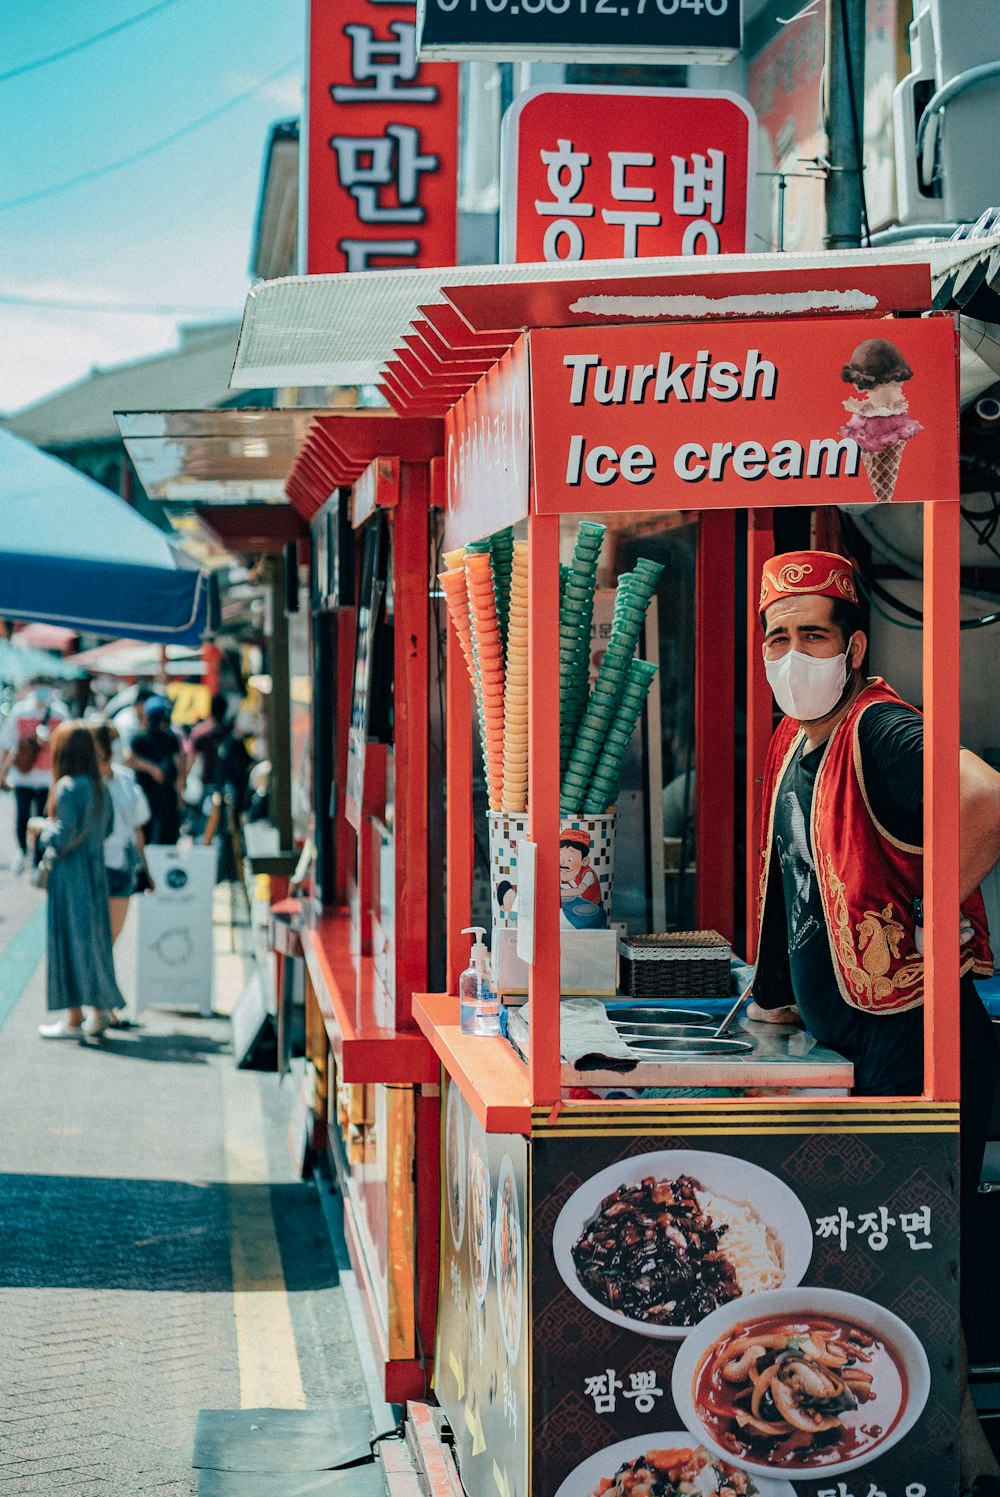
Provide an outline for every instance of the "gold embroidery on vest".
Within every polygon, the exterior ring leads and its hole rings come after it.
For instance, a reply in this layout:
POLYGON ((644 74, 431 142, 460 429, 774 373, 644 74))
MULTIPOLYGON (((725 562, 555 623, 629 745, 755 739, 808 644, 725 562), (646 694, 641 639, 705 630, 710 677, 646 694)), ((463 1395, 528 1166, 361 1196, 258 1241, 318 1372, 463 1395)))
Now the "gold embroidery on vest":
POLYGON ((880 1002, 895 992, 900 994, 896 1007, 901 1003, 903 990, 913 987, 923 979, 923 966, 920 962, 904 964, 891 974, 892 962, 899 959, 901 939, 905 936, 905 929, 894 916, 894 907, 890 901, 881 911, 866 910, 857 928, 860 949, 864 953, 860 963, 850 923, 844 882, 836 875, 832 857, 828 852, 826 859, 827 875, 833 897, 834 938, 842 969, 862 1008, 886 1007, 880 1002))

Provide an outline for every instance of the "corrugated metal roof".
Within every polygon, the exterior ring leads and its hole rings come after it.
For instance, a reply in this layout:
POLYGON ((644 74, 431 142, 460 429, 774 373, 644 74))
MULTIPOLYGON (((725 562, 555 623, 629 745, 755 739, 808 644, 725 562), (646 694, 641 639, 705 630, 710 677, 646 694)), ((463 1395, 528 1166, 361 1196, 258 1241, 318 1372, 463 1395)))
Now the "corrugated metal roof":
POLYGON ((81 381, 0 420, 0 426, 40 447, 53 449, 89 441, 118 441, 119 435, 113 412, 122 408, 163 410, 202 406, 219 406, 234 399, 229 383, 240 325, 228 322, 203 329, 191 329, 178 350, 105 369, 95 369, 81 381))

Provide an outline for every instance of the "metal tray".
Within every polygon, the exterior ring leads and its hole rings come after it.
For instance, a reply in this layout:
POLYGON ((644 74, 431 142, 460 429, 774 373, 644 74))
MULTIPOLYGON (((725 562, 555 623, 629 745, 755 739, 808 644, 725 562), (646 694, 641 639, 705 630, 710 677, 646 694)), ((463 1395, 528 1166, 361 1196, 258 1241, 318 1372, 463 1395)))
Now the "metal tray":
POLYGON ((617 1026, 619 1037, 629 1044, 638 1044, 650 1039, 671 1038, 711 1039, 714 1035, 716 1026, 700 1026, 664 1023, 660 1024, 617 1026))
POLYGON ((633 1055, 664 1060, 673 1056, 679 1058, 686 1056, 700 1055, 711 1057, 753 1053, 754 1045, 749 1041, 727 1038, 687 1038, 656 1037, 633 1044, 629 1042, 633 1055))
POLYGON ((722 1019, 716 1020, 707 1012, 684 1008, 670 1009, 660 1005, 630 1005, 617 1008, 607 1008, 608 1017, 617 1025, 625 1023, 631 1026, 637 1023, 658 1023, 707 1025, 714 1028, 722 1019))

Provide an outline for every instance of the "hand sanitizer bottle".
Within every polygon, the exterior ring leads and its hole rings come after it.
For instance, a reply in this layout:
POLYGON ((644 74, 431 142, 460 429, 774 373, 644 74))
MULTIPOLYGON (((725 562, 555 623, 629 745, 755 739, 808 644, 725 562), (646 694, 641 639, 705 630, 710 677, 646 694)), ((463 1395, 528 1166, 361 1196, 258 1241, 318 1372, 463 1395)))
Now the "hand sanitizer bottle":
POLYGON ((472 946, 469 966, 462 973, 460 979, 460 1026, 463 1033, 482 1035, 496 1035, 500 1034, 499 1013, 499 1000, 489 980, 488 951, 483 939, 486 930, 478 926, 462 931, 477 937, 472 946))

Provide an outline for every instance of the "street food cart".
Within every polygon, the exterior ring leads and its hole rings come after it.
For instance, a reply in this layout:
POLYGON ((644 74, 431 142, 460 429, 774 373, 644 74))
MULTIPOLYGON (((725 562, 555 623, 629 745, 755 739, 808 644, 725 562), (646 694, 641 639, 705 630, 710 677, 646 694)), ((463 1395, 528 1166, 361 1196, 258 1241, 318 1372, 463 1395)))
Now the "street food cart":
MULTIPOLYGON (((668 1460, 692 1466, 695 1489, 745 1491, 768 1497, 920 1497, 957 1490, 957 934, 958 562, 956 329, 950 316, 931 316, 931 277, 920 252, 731 259, 724 270, 689 261, 591 267, 576 279, 557 266, 402 273, 357 285, 276 283, 236 382, 281 365, 291 331, 307 340, 335 312, 345 360, 395 348, 378 379, 397 413, 446 417, 445 578, 507 530, 527 548, 526 826, 518 838, 516 953, 525 970, 525 994, 505 990, 519 1041, 460 1032, 456 980, 467 959, 473 856, 474 716, 488 752, 506 669, 471 678, 459 633, 449 629, 447 692, 447 991, 415 995, 411 1013, 434 1051, 441 1079, 441 1256, 434 1389, 451 1426, 461 1483, 469 1496, 581 1497, 643 1489, 668 1460), (839 442, 844 354, 875 329, 897 341, 920 376, 912 405, 929 439, 902 455, 889 503, 924 502, 925 909, 925 1087, 920 1097, 875 1100, 849 1097, 850 1069, 838 1056, 796 1052, 791 1040, 718 1055, 662 1053, 628 1069, 584 1070, 566 1047, 567 1018, 585 985, 565 989, 559 889, 565 774, 561 759, 561 589, 582 521, 621 534, 682 510, 700 512, 697 616, 699 925, 731 938, 734 926, 732 747, 737 511, 746 510, 746 576, 772 553, 771 516, 779 506, 864 504, 882 498, 860 456, 839 442), (821 1438, 744 1437, 735 1409, 749 1407, 745 1353, 763 1335, 842 1369, 877 1393, 861 1420, 833 1420, 821 1438), (679 1290, 657 1277, 670 1258, 714 1255, 724 1226, 751 1288, 678 1312, 679 1290), (671 1230, 674 1249, 635 1261, 635 1246, 671 1230), (675 1235, 692 1197, 705 1223, 675 1235), (600 1265, 616 1253, 628 1293, 600 1265)), ((760 777, 772 720, 756 640, 756 597, 747 594, 747 861, 760 843, 760 777)), ((964 251, 948 248, 934 293, 964 281, 964 251)), ((879 975, 859 959, 859 982, 879 975)))
POLYGON ((307 972, 306 1027, 316 1146, 325 1149, 343 1196, 345 1233, 389 1401, 400 1401, 426 1393, 435 1313, 438 1212, 438 1071, 436 1060, 412 1019, 411 996, 427 983, 440 917, 429 867, 431 782, 441 785, 430 764, 429 681, 431 618, 428 591, 432 489, 443 437, 439 421, 346 411, 316 418, 287 480, 289 497, 311 526, 314 655, 316 662, 318 820, 330 819, 331 837, 318 866, 319 915, 301 932, 307 972))
MULTIPOLYGON (((957 1013, 957 547, 957 335, 953 318, 897 316, 929 305, 928 290, 885 276, 876 315, 797 315, 746 317, 747 310, 781 305, 781 277, 745 281, 737 315, 692 321, 692 306, 666 286, 644 299, 563 287, 453 288, 447 295, 475 332, 529 329, 446 417, 449 459, 445 551, 457 556, 509 525, 524 533, 527 574, 527 810, 516 848, 518 951, 527 968, 528 1020, 513 1043, 460 1032, 455 984, 468 916, 473 694, 489 716, 488 641, 468 582, 476 650, 470 677, 452 629, 448 681, 448 994, 418 996, 413 1012, 442 1064, 442 1255, 435 1390, 454 1432, 458 1469, 469 1497, 581 1497, 649 1489, 641 1483, 681 1471, 702 1490, 910 1497, 956 1490, 957 1013), (751 509, 750 566, 756 569, 773 507, 872 502, 871 475, 839 437, 842 368, 856 344, 875 334, 894 337, 921 378, 919 416, 932 440, 898 466, 894 503, 925 498, 925 680, 929 934, 924 1095, 904 1100, 850 1098, 850 1067, 831 1052, 801 1050, 801 1035, 742 1037, 747 1048, 716 1054, 711 1040, 636 1040, 634 1068, 582 1066, 571 1048, 565 925, 559 850, 581 817, 560 767, 560 715, 574 709, 565 682, 566 605, 580 523, 607 522, 609 536, 657 510, 702 509, 698 659, 702 728, 698 759, 701 881, 712 878, 711 844, 723 840, 716 885, 703 888, 700 909, 731 932, 731 706, 709 683, 733 680, 735 508, 751 509), (755 1339, 801 1352, 855 1412, 808 1416, 782 1386, 793 1422, 767 1420, 752 1375, 755 1339), (724 837, 710 835, 721 805, 724 837)), ((760 668, 749 670, 747 721, 762 723, 760 668)), ((755 593, 747 589, 751 658, 759 657, 755 593)), ((604 782, 582 812, 611 812, 604 782)), ((756 735, 750 776, 758 777, 763 734, 756 735)), ((859 980, 879 980, 859 951, 859 980)))

